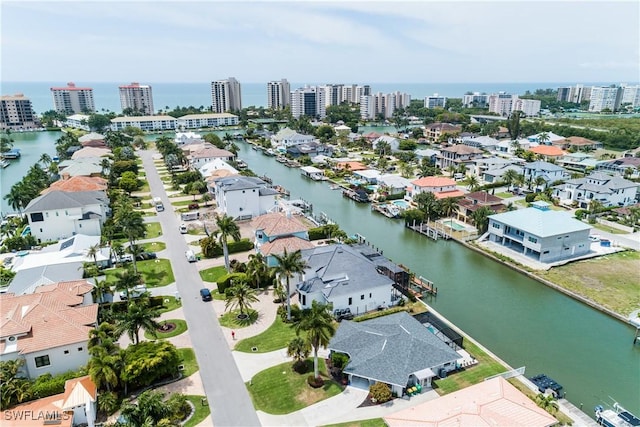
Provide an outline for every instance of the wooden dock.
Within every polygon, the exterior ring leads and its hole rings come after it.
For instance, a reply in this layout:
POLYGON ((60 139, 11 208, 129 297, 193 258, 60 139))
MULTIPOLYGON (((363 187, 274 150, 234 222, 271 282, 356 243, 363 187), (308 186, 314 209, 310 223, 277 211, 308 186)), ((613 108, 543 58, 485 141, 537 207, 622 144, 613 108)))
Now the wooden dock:
POLYGON ((420 294, 419 298, 426 294, 433 296, 437 296, 438 290, 431 281, 428 280, 421 276, 417 277, 413 277, 409 288, 412 293, 418 297, 416 294, 420 294))
POLYGON ((424 235, 434 240, 442 239, 447 240, 452 238, 451 235, 444 231, 444 229, 436 228, 424 223, 418 224, 412 224, 414 225, 407 224, 407 227, 424 235))

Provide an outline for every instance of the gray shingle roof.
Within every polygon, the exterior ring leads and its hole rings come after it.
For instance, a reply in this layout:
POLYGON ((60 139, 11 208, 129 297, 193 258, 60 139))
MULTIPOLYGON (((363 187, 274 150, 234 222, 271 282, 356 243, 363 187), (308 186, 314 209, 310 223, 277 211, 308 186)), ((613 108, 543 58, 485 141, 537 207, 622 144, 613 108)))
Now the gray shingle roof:
POLYGON ((436 368, 446 363, 456 362, 460 357, 457 353, 406 312, 401 312, 361 322, 343 321, 328 346, 330 350, 346 353, 350 356, 350 361, 344 371, 357 376, 406 387, 410 374, 428 368, 436 368))
POLYGON ((356 250, 346 245, 329 245, 316 247, 302 252, 303 259, 307 261, 308 267, 305 271, 305 281, 297 285, 298 289, 308 293, 321 291, 327 298, 341 295, 352 294, 358 291, 383 286, 390 288, 393 283, 391 279, 378 273, 375 264, 356 250))
POLYGON ((102 191, 74 192, 51 191, 32 200, 27 206, 24 211, 25 213, 40 212, 52 210, 74 208, 98 204, 108 204, 106 193, 102 191))
POLYGON ((262 180, 258 178, 254 177, 236 176, 228 176, 230 177, 221 178, 216 181, 216 185, 223 188, 226 191, 244 190, 249 189, 253 189, 261 187, 266 187, 266 183, 262 180))
POLYGON ((559 166, 548 162, 542 161, 537 161, 535 162, 531 162, 524 165, 525 170, 526 169, 530 169, 542 171, 562 171, 565 169, 559 166))

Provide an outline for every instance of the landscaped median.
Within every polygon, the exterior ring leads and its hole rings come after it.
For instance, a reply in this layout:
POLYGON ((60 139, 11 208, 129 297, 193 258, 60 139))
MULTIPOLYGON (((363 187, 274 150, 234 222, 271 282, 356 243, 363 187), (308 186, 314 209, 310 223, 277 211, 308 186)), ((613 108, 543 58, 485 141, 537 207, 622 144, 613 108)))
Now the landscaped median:
POLYGON ((173 337, 181 334, 187 331, 187 324, 185 320, 179 319, 170 319, 159 322, 161 328, 156 331, 156 336, 152 335, 149 331, 145 331, 144 335, 146 339, 150 340, 157 339, 165 339, 173 337))
POLYGON ((250 353, 265 353, 285 348, 296 336, 295 332, 291 325, 284 322, 278 315, 273 324, 265 331, 258 335, 244 339, 238 342, 234 348, 235 351, 250 353))
MULTIPOLYGON (((137 261, 136 265, 143 281, 147 287, 159 287, 166 286, 176 281, 175 280, 174 276, 169 259, 151 259, 153 260, 137 261)), ((125 271, 125 268, 121 267, 119 268, 109 269, 104 271, 107 283, 114 283, 118 281, 117 274, 125 271)))

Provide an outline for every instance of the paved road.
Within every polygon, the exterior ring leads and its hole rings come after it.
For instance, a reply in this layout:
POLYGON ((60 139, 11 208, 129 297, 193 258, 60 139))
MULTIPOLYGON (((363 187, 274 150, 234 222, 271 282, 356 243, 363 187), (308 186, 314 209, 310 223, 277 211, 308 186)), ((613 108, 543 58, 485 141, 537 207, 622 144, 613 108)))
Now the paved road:
POLYGON ((184 237, 178 231, 179 224, 153 161, 153 151, 145 150, 140 153, 153 197, 160 197, 165 205, 166 211, 158 213, 157 218, 161 224, 167 247, 167 256, 170 260, 176 278, 177 288, 181 295, 184 312, 204 387, 211 410, 211 417, 215 426, 259 426, 260 422, 218 322, 212 304, 202 302, 199 296, 199 289, 204 287, 195 265, 186 261, 185 254, 187 247, 184 237))

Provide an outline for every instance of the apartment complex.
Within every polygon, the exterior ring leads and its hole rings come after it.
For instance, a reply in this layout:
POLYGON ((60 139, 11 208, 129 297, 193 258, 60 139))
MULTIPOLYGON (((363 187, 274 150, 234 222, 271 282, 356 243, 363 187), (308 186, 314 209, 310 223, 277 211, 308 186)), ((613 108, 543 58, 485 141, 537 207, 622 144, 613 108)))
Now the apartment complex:
POLYGON ((499 92, 501 93, 490 95, 488 99, 489 103, 489 111, 504 117, 509 117, 514 111, 522 111, 527 116, 537 116, 540 112, 541 104, 541 100, 522 99, 515 95, 499 92))
POLYGON ((622 97, 621 104, 630 104, 634 108, 640 107, 640 85, 636 85, 634 86, 623 86, 623 92, 622 97))
POLYGON ((445 108, 446 106, 447 98, 443 96, 439 96, 437 93, 433 95, 425 97, 424 102, 424 108, 426 108, 431 109, 440 107, 441 108, 445 108))
POLYGON ((278 81, 271 81, 267 83, 267 108, 275 110, 280 110, 285 108, 290 105, 290 83, 285 79, 278 81))
POLYGON ((404 108, 410 105, 411 95, 397 91, 395 93, 383 94, 379 92, 373 95, 362 96, 360 100, 360 114, 363 119, 374 119, 379 115, 381 115, 385 118, 391 118, 395 110, 399 108, 404 108))
POLYGON ((481 108, 487 108, 489 101, 489 95, 484 93, 476 92, 471 93, 464 94, 462 101, 463 107, 468 108, 474 107, 481 108))
POLYGON ((141 85, 137 82, 133 82, 129 85, 119 86, 120 101, 122 110, 130 109, 137 112, 147 115, 153 115, 154 111, 152 91, 152 87, 148 85, 141 85))
POLYGON ((325 99, 326 93, 323 87, 317 86, 305 86, 307 87, 297 89, 290 94, 291 109, 292 117, 297 118, 304 116, 322 119, 326 116, 326 101, 325 99))
POLYGON ((241 94, 241 85, 235 78, 229 77, 228 79, 215 81, 211 82, 212 102, 212 113, 223 113, 231 111, 237 111, 242 109, 241 94))
POLYGON ((351 85, 342 85, 342 95, 341 102, 346 102, 352 104, 359 104, 362 96, 367 96, 371 95, 371 87, 368 85, 357 85, 353 84, 351 85))
POLYGON ((623 94, 623 88, 614 86, 604 87, 594 87, 591 90, 591 96, 588 111, 593 112, 600 112, 603 110, 607 109, 611 111, 617 111, 621 105, 623 94))
POLYGON ((574 85, 576 86, 562 87, 558 88, 557 100, 575 103, 580 103, 583 101, 589 100, 591 96, 591 91, 593 89, 589 86, 586 87, 581 84, 574 85))
POLYGON ((36 127, 36 119, 30 99, 25 97, 23 94, 14 94, 0 97, 0 128, 4 130, 9 129, 15 130, 20 129, 28 129, 36 127))
POLYGON ((92 88, 84 87, 76 87, 74 83, 70 82, 66 87, 52 87, 51 90, 53 97, 54 105, 54 109, 59 112, 68 115, 82 113, 91 113, 95 112, 95 106, 92 88))

